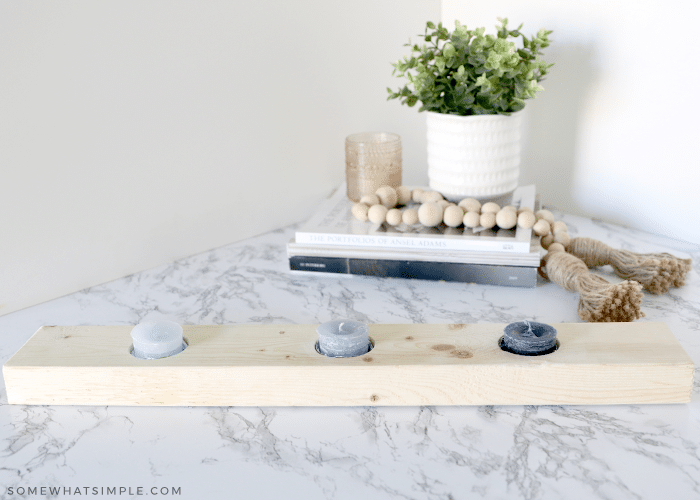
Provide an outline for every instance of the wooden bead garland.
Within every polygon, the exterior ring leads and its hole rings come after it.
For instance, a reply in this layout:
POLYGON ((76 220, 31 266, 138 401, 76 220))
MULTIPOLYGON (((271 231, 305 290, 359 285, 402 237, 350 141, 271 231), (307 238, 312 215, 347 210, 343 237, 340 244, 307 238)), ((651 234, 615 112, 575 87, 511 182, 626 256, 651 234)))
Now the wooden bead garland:
POLYGON ((444 199, 440 193, 419 188, 411 190, 401 185, 396 189, 383 185, 372 195, 363 196, 352 208, 352 215, 360 221, 369 221, 376 224, 387 223, 394 226, 402 223, 411 226, 419 223, 429 228, 444 223, 450 232, 461 225, 476 231, 497 227, 507 230, 516 226, 527 229, 532 228, 534 233, 541 237, 540 244, 547 252, 542 261, 540 272, 543 276, 568 290, 579 292, 579 316, 585 321, 633 321, 645 315, 640 309, 643 287, 653 293, 665 293, 672 286, 682 286, 691 267, 691 259, 680 259, 666 253, 654 254, 639 254, 623 250, 615 250, 600 242, 587 238, 570 238, 566 224, 562 221, 556 221, 551 211, 544 209, 534 212, 526 207, 516 208, 512 206, 501 207, 493 202, 482 203, 472 198, 463 199, 456 205, 444 199), (613 285, 601 277, 591 274, 587 269, 610 264, 616 273, 627 281, 613 285), (396 206, 405 206, 412 202, 421 204, 418 208, 407 207, 402 211, 396 206))
MULTIPOLYGON (((435 227, 442 223, 451 228, 457 228, 461 226, 478 231, 492 228, 511 229, 517 226, 528 229, 534 226, 536 222, 535 214, 528 208, 517 209, 511 205, 502 208, 494 202, 481 203, 474 198, 465 198, 457 204, 449 202, 439 192, 417 188, 411 190, 404 186, 393 188, 389 186, 382 186, 373 194, 364 196, 352 208, 352 215, 360 221, 369 221, 376 224, 386 223, 392 225, 405 224, 411 226, 419 223, 427 227, 435 227), (420 203, 418 208, 407 207, 402 210, 395 207, 404 207, 411 203, 420 203), (386 209, 374 208, 380 206, 386 209)), ((546 227, 548 233, 551 227, 546 227)))

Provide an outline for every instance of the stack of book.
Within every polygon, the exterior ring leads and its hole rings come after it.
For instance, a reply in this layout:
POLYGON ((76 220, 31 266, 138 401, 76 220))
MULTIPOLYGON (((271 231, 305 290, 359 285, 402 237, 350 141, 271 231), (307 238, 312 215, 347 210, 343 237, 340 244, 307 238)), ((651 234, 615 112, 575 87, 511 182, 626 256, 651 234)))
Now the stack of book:
MULTIPOLYGON (((293 272, 310 273, 327 273, 415 279, 437 280, 524 287, 535 287, 540 260, 539 244, 532 237, 532 229, 515 228, 508 230, 495 228, 477 231, 464 227, 452 228, 442 225, 435 227, 377 224, 356 220, 351 213, 352 202, 348 199, 344 184, 324 201, 317 212, 301 227, 287 246, 290 268, 293 272)), ((535 208, 535 185, 516 188, 507 204, 517 207, 535 208)))

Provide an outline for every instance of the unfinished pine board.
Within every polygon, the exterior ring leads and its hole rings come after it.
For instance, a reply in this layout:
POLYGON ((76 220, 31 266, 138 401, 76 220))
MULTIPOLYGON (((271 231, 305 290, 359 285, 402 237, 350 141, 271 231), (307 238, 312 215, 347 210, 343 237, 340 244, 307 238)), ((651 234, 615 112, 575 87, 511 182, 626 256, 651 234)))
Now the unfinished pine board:
POLYGON ((130 355, 132 326, 43 326, 3 367, 9 403, 53 405, 290 406, 580 404, 625 404, 682 403, 690 401, 694 364, 664 323, 639 323, 557 324, 559 350, 543 356, 521 356, 500 350, 498 343, 505 324, 429 324, 369 325, 374 347, 368 354, 353 358, 328 358, 315 351, 316 325, 267 325, 183 326, 187 349, 173 357, 155 360, 139 360, 130 355))

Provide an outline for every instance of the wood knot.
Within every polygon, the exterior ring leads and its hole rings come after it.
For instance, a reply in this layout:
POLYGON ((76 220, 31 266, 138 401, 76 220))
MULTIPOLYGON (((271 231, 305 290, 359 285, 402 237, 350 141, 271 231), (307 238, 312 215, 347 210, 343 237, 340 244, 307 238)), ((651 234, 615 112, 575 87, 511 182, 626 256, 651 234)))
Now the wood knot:
POLYGON ((404 340, 410 341, 414 340, 414 337, 412 336, 408 336, 404 338, 406 339, 404 340))
POLYGON ((455 346, 454 345, 446 344, 438 344, 432 346, 432 349, 438 351, 447 351, 454 350, 455 346))
POLYGON ((364 357, 361 359, 365 362, 369 362, 373 361, 373 358, 371 357, 364 357))
POLYGON ((451 353, 452 356, 462 359, 467 359, 473 357, 473 353, 467 350, 456 350, 451 353))
POLYGON ((453 330, 459 330, 464 328, 467 326, 464 324, 449 324, 448 327, 448 329, 453 330))
POLYGON ((279 334, 284 334, 285 332, 286 331, 283 330, 279 331, 279 334))
POLYGON ((370 400, 373 402, 375 402, 379 400, 379 396, 375 394, 373 394, 370 396, 370 400))

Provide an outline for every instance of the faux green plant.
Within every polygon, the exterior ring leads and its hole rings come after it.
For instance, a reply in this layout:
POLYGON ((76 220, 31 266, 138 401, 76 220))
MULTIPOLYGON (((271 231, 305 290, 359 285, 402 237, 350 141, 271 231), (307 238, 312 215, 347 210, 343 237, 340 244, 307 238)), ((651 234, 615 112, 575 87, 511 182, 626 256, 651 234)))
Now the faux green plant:
POLYGON ((522 24, 515 30, 507 29, 508 19, 500 19, 496 35, 485 34, 485 28, 470 30, 458 21, 453 32, 439 24, 428 22, 423 37, 425 44, 421 45, 409 43, 404 45, 411 48, 411 55, 393 64, 395 76, 408 79, 408 84, 396 91, 388 88, 389 99, 399 99, 401 103, 413 107, 418 101, 422 104, 419 110, 458 115, 507 114, 524 109, 526 99, 534 98, 536 93, 544 89, 539 85, 552 65, 540 59, 541 49, 549 46, 548 36, 553 32, 542 29, 534 36, 528 38, 520 32, 522 24), (522 38, 522 46, 517 48, 515 42, 508 40, 522 38))

